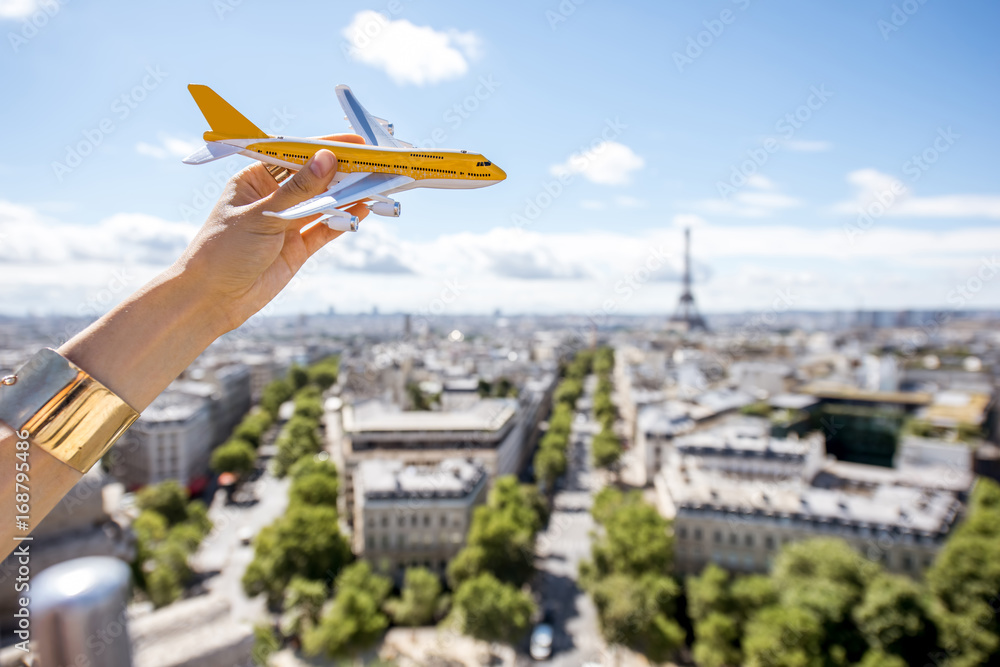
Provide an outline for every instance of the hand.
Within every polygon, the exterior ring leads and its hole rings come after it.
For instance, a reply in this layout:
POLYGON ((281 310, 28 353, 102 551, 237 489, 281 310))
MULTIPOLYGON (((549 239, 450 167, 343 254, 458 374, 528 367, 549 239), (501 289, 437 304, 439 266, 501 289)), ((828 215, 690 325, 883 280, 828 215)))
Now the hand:
MULTIPOLYGON (((202 299, 213 304, 220 319, 220 334, 236 328, 273 299, 312 255, 342 233, 319 223, 302 230, 320 216, 285 221, 262 213, 281 211, 324 192, 337 172, 337 158, 330 150, 322 149, 292 177, 279 186, 263 165, 259 162, 243 170, 229 181, 220 199, 204 225, 178 262, 179 272, 200 288, 202 299)), ((353 133, 322 137, 329 140, 364 144, 364 139, 353 133)), ((363 219, 370 212, 364 203, 358 203, 347 210, 363 219)))

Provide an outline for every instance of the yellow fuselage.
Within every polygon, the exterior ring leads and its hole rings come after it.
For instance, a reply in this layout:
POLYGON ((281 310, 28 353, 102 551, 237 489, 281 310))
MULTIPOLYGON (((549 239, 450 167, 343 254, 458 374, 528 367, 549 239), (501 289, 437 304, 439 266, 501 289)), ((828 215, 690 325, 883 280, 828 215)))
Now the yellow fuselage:
POLYGON ((507 174, 480 154, 444 149, 392 148, 333 141, 278 137, 255 139, 241 139, 209 131, 205 133, 204 140, 240 146, 244 155, 269 163, 296 170, 300 168, 319 150, 325 148, 331 150, 338 157, 338 174, 348 174, 357 172, 384 173, 407 176, 417 181, 408 187, 452 188, 459 189, 484 187, 504 180, 507 174))

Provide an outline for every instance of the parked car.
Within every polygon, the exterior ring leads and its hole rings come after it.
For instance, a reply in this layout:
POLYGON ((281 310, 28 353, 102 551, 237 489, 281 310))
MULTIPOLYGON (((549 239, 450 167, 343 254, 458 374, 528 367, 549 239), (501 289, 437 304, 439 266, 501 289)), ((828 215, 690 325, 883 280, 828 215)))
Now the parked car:
POLYGON ((538 660, 544 660, 550 657, 552 653, 553 637, 553 630, 552 626, 546 623, 541 623, 535 627, 531 634, 530 645, 530 654, 533 659, 538 660))
POLYGON ((237 536, 241 544, 245 545, 249 545, 253 539, 254 533, 250 527, 243 527, 238 530, 237 536))

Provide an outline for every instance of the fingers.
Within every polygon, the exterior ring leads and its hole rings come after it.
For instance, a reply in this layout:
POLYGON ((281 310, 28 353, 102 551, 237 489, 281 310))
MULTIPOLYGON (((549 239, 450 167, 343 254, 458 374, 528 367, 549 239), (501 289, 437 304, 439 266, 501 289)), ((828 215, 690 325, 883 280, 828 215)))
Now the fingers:
POLYGON ((337 170, 337 158, 332 152, 326 149, 321 149, 293 176, 287 180, 274 192, 261 200, 255 207, 262 211, 278 212, 322 193, 327 189, 337 170))

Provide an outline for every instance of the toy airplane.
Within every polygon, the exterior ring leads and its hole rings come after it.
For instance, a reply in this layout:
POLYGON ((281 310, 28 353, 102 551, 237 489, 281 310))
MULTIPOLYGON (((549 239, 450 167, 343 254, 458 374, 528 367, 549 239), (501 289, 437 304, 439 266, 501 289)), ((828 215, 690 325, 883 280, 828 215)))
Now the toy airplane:
POLYGON ((274 166, 278 170, 299 170, 319 149, 328 148, 338 157, 338 172, 326 192, 282 211, 266 213, 284 219, 295 219, 320 214, 330 228, 342 231, 357 231, 359 218, 342 209, 361 201, 369 201, 368 207, 375 214, 391 217, 400 216, 400 204, 386 195, 417 188, 464 189, 485 187, 503 181, 507 174, 482 155, 449 149, 416 149, 412 145, 394 138, 394 125, 367 112, 347 85, 337 85, 336 94, 352 129, 365 139, 365 145, 316 139, 267 135, 207 86, 191 84, 189 90, 212 129, 204 134, 205 146, 182 161, 188 164, 202 164, 235 154, 240 154, 274 166))

